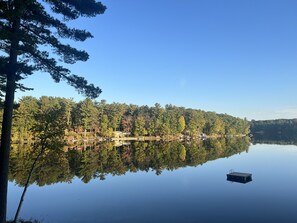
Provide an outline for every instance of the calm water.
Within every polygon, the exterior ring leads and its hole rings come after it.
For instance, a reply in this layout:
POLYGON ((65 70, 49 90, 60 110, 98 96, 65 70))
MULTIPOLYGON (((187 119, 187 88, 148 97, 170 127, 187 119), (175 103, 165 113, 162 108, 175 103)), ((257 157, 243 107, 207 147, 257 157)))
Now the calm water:
MULTIPOLYGON (((51 223, 66 222, 100 222, 104 223, 115 222, 127 223, 140 222, 291 222, 297 222, 297 147, 293 145, 276 145, 262 144, 250 145, 246 139, 203 142, 194 144, 164 143, 153 144, 141 143, 118 147, 107 146, 81 151, 74 150, 62 153, 58 156, 46 157, 40 161, 27 192, 20 215, 21 218, 28 219, 32 218, 51 223), (253 173, 253 181, 246 184, 237 183, 226 181, 226 175, 231 169, 235 171, 253 173)), ((24 184, 26 172, 19 167, 30 166, 29 155, 16 148, 12 156, 12 163, 10 176, 8 213, 9 217, 13 218, 22 190, 20 186, 24 184)))

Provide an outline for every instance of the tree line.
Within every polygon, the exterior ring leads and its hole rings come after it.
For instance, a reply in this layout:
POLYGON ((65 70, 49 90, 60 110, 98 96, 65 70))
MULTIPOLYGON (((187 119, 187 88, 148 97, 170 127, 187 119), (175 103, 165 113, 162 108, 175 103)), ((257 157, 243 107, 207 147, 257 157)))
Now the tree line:
POLYGON ((87 98, 81 102, 76 102, 72 99, 68 99, 59 97, 52 97, 44 96, 37 98, 27 96, 20 99, 16 107, 13 122, 13 140, 20 142, 33 139, 32 129, 40 120, 39 116, 46 116, 54 111, 59 114, 55 118, 64 129, 66 134, 66 139, 81 139, 103 137, 113 137, 116 131, 124 132, 128 135, 136 137, 141 136, 175 136, 184 135, 188 137, 197 137, 203 134, 210 136, 241 135, 247 135, 249 132, 249 122, 245 119, 236 118, 226 114, 218 114, 214 112, 207 112, 200 110, 174 106, 169 104, 164 107, 157 103, 153 107, 121 103, 113 103, 109 104, 104 100, 97 102, 87 98))
POLYGON ((256 135, 264 134, 277 137, 278 136, 282 136, 284 137, 289 136, 296 135, 297 131, 297 119, 279 119, 275 120, 266 120, 258 121, 252 120, 251 123, 251 131, 253 135, 258 134, 256 135))
POLYGON ((276 120, 266 120, 258 121, 252 120, 251 123, 251 132, 253 136, 255 142, 264 142, 287 144, 296 144, 297 140, 297 119, 278 119, 276 120))

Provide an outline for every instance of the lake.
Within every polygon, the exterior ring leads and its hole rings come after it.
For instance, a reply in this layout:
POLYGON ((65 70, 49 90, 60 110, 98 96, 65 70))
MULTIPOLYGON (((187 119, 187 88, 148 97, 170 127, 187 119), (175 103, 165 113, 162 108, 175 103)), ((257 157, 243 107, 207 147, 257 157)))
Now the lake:
MULTIPOLYGON (((258 140, 256 144, 251 144, 248 138, 234 138, 228 139, 184 143, 172 142, 138 142, 116 147, 109 143, 100 144, 93 147, 83 146, 74 146, 59 152, 48 152, 38 161, 19 216, 24 219, 36 219, 42 222, 56 223, 65 222, 97 222, 108 223, 119 222, 123 223, 144 222, 251 222, 297 222, 297 146, 291 145, 261 144, 258 140), (227 181, 226 174, 232 171, 252 173, 252 181, 245 184, 227 181)), ((13 219, 31 164, 33 156, 29 146, 25 148, 16 147, 12 149, 9 180, 8 209, 8 218, 13 219)))

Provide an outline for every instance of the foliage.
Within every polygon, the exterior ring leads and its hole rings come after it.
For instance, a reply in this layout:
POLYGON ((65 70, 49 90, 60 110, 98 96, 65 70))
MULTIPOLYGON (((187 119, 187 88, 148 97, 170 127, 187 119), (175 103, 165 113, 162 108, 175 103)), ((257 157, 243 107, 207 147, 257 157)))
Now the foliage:
MULTIPOLYGON (((85 30, 71 28, 66 25, 67 21, 76 19, 80 17, 93 17, 104 12, 106 8, 99 2, 93 0, 75 1, 62 0, 58 1, 51 0, 47 1, 36 0, 24 1, 17 0, 13 1, 0 1, 0 25, 1 29, 0 36, 0 50, 2 53, 0 59, 1 63, 0 70, 0 75, 5 78, 7 74, 11 72, 11 52, 14 51, 17 59, 14 63, 14 68, 13 72, 16 72, 16 83, 37 71, 48 72, 56 83, 64 80, 74 87, 80 92, 85 94, 90 97, 96 97, 101 92, 100 88, 88 83, 84 78, 74 74, 61 63, 59 61, 68 64, 72 64, 78 61, 86 61, 89 57, 88 53, 82 50, 77 49, 68 44, 62 43, 59 39, 69 39, 75 41, 84 41, 89 38, 93 37, 91 33, 85 30), (58 14, 62 15, 62 19, 58 16, 58 14)), ((24 86, 17 84, 17 88, 24 89, 24 86)))
POLYGON ((297 119, 281 119, 277 120, 270 120, 258 121, 252 120, 251 125, 251 132, 254 138, 255 143, 256 142, 276 143, 289 144, 296 144, 297 140, 297 119))
POLYGON ((237 118, 227 115, 217 114, 213 112, 205 112, 200 110, 188 109, 181 107, 176 107, 171 105, 164 108, 158 105, 153 107, 130 105, 117 103, 107 104, 106 102, 102 103, 98 103, 88 98, 82 101, 76 103, 70 99, 44 96, 38 99, 31 97, 25 97, 21 99, 15 115, 13 133, 13 140, 21 142, 29 141, 33 138, 31 128, 38 120, 38 116, 48 115, 54 109, 58 108, 61 110, 56 110, 57 119, 64 125, 60 128, 66 132, 69 139, 74 139, 78 140, 83 138, 112 137, 114 130, 118 130, 134 136, 177 136, 181 134, 188 134, 192 136, 198 136, 202 133, 209 135, 245 135, 249 133, 249 121, 237 118))
POLYGON ((147 132, 145 124, 146 124, 145 121, 144 117, 140 116, 136 117, 136 118, 134 122, 134 126, 133 131, 134 136, 140 136, 147 135, 147 132))
POLYGON ((179 133, 182 133, 184 130, 186 126, 186 124, 184 116, 180 116, 180 118, 178 120, 178 124, 177 129, 179 133))
POLYGON ((33 133, 34 141, 34 146, 38 148, 39 147, 45 149, 49 149, 54 150, 63 146, 64 144, 64 136, 67 125, 65 117, 66 112, 64 107, 60 107, 60 105, 50 104, 52 105, 41 103, 39 106, 39 111, 34 114, 35 125, 32 126, 31 131, 33 133))

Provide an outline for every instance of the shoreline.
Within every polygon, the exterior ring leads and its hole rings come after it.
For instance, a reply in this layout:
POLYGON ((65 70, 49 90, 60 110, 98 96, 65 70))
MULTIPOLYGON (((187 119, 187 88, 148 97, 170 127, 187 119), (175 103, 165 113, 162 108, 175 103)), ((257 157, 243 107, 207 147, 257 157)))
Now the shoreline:
MULTIPOLYGON (((70 139, 65 139, 64 142, 68 145, 72 145, 78 143, 97 142, 95 143, 110 142, 114 142, 119 143, 117 142, 136 141, 188 141, 199 140, 216 139, 223 138, 244 137, 249 137, 249 135, 245 135, 241 134, 239 135, 215 135, 205 136, 207 135, 199 136, 149 136, 145 136, 117 137, 100 137, 92 138, 70 139)), ((27 144, 34 143, 34 140, 31 140, 25 139, 21 141, 13 141, 12 144, 27 144)))

